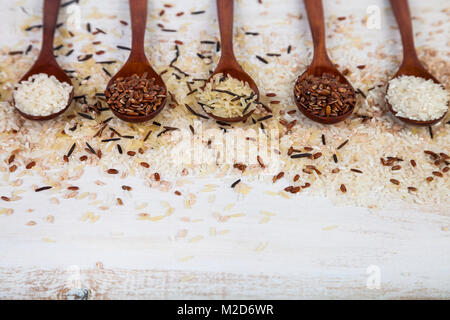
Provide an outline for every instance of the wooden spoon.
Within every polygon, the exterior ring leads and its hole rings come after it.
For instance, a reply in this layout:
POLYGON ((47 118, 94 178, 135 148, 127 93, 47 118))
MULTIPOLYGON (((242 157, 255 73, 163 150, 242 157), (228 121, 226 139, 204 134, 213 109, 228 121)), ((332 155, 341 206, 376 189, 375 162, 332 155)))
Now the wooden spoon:
POLYGON ((322 0, 304 0, 314 45, 314 54, 312 62, 306 71, 300 76, 298 78, 294 87, 294 98, 299 109, 305 116, 314 121, 324 124, 332 124, 340 122, 344 120, 351 115, 354 109, 354 106, 346 113, 340 116, 332 117, 324 117, 313 114, 304 108, 297 100, 295 87, 310 75, 315 76, 320 76, 325 73, 333 74, 337 78, 338 82, 347 84, 351 87, 353 95, 356 95, 352 86, 348 81, 337 69, 330 60, 326 50, 326 46, 325 41, 326 37, 325 33, 324 16, 322 0))
MULTIPOLYGON (((73 85, 70 79, 56 61, 53 48, 54 36, 60 4, 61 0, 44 0, 43 15, 43 37, 41 50, 37 60, 32 67, 22 78, 19 83, 28 79, 33 75, 43 73, 48 75, 49 77, 53 75, 58 81, 66 83, 73 87, 73 85)), ((15 102, 13 103, 17 111, 24 117, 31 120, 37 120, 39 121, 53 119, 65 112, 72 102, 74 95, 74 89, 72 89, 67 106, 59 112, 45 116, 36 116, 27 114, 18 109, 15 105, 15 102)))
POLYGON ((126 63, 108 83, 107 88, 111 86, 117 78, 121 77, 124 78, 129 77, 135 74, 141 76, 146 72, 148 79, 154 78, 156 84, 164 88, 166 93, 166 96, 159 107, 154 111, 144 116, 131 116, 117 112, 111 108, 111 110, 119 119, 129 122, 145 122, 157 116, 163 109, 167 101, 167 88, 164 82, 157 72, 152 68, 145 54, 144 44, 147 16, 147 0, 129 0, 131 18, 132 34, 132 46, 130 55, 126 63))
MULTIPOLYGON (((410 13, 409 5, 407 0, 390 0, 391 5, 400 30, 403 48, 403 61, 399 69, 393 78, 396 78, 400 76, 412 76, 424 78, 426 80, 431 79, 434 83, 442 85, 441 83, 427 71, 418 58, 414 44, 414 39, 410 13)), ((400 120, 408 124, 419 126, 430 126, 442 120, 445 116, 447 111, 441 118, 428 121, 420 121, 402 117, 396 116, 400 120)), ((389 110, 395 115, 396 114, 391 105, 386 99, 389 110)), ((388 85, 387 90, 388 92, 389 87, 388 85)))
MULTIPOLYGON (((219 22, 221 45, 221 57, 215 70, 208 80, 209 82, 217 74, 229 75, 231 77, 247 83, 255 93, 259 100, 259 91, 257 85, 253 80, 242 68, 239 64, 234 54, 233 45, 233 22, 234 0, 217 0, 217 6, 219 22)), ((230 123, 244 121, 251 116, 254 110, 252 110, 242 116, 229 118, 219 117, 209 112, 202 106, 203 110, 211 117, 217 120, 230 123)))

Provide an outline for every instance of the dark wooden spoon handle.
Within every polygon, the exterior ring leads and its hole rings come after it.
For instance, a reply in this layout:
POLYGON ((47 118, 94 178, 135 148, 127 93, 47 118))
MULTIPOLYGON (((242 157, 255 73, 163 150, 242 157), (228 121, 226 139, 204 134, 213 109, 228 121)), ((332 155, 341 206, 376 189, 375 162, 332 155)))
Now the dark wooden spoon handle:
POLYGON ((221 60, 227 61, 236 60, 233 49, 233 27, 234 5, 234 0, 217 0, 217 4, 219 27, 220 31, 221 45, 221 60))
POLYGON ((314 47, 314 51, 313 64, 318 64, 322 63, 327 64, 331 64, 326 49, 326 39, 324 19, 324 12, 322 2, 322 0, 304 0, 305 5, 307 13, 312 36, 314 47))
POLYGON ((146 27, 147 17, 147 0, 129 0, 130 8, 131 21, 132 33, 132 45, 130 57, 136 60, 142 61, 146 61, 147 59, 145 55, 144 43, 146 27))
POLYGON ((417 56, 414 44, 414 38, 409 5, 407 0, 390 0, 391 6, 393 10, 400 32, 402 41, 403 49, 403 57, 404 63, 409 62, 417 63, 419 60, 417 56))
POLYGON ((59 9, 61 0, 44 0, 43 15, 43 33, 42 46, 40 54, 40 58, 45 57, 49 58, 53 60, 54 35, 56 27, 59 9))

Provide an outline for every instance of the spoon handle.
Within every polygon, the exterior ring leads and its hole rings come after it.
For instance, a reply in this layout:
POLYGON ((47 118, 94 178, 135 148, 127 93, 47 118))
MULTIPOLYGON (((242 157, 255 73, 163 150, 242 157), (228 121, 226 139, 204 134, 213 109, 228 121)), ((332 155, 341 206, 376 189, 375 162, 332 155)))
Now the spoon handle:
POLYGON ((325 34, 324 13, 323 9, 322 0, 304 0, 305 5, 307 13, 312 36, 314 47, 314 51, 313 62, 331 63, 328 56, 326 49, 326 45, 325 40, 326 36, 325 34))
POLYGON ((42 46, 40 55, 42 56, 44 55, 48 56, 53 57, 53 50, 54 34, 57 22, 58 14, 61 0, 44 0, 43 13, 43 31, 42 46))
POLYGON ((225 58, 236 60, 235 59, 233 48, 233 26, 234 4, 234 0, 217 0, 217 5, 220 34, 221 41, 222 59, 225 58))
POLYGON ((132 45, 130 57, 142 61, 146 61, 145 51, 144 46, 144 41, 146 28, 147 16, 147 0, 129 0, 130 8, 131 21, 132 33, 132 45))
POLYGON ((414 44, 414 38, 409 5, 407 0, 390 0, 391 6, 393 10, 399 28, 401 36, 403 48, 403 58, 404 62, 415 62, 419 61, 416 52, 414 44))

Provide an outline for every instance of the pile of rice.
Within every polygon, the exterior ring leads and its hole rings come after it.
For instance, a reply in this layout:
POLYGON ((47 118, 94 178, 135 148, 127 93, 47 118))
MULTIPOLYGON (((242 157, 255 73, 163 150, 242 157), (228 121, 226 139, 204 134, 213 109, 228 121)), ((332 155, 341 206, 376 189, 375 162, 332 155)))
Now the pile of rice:
POLYGON ((57 113, 67 107, 72 89, 74 88, 65 82, 61 82, 53 75, 49 77, 47 74, 42 73, 36 74, 16 85, 16 89, 13 93, 16 108, 26 114, 36 116, 46 116, 57 113))
MULTIPOLYGON (((174 32, 155 31, 146 44, 151 62, 162 76, 170 94, 166 108, 151 122, 140 124, 129 124, 112 117, 111 111, 94 112, 90 107, 100 100, 109 77, 107 73, 114 74, 128 57, 129 51, 118 51, 115 45, 129 28, 120 24, 115 16, 111 21, 114 26, 104 31, 122 28, 114 44, 91 45, 103 34, 96 35, 85 30, 71 30, 73 36, 62 26, 55 44, 71 42, 74 46, 60 49, 58 58, 64 69, 72 70, 77 100, 62 117, 43 123, 25 121, 22 125, 16 117, 0 117, 0 126, 3 130, 0 141, 0 150, 3 160, 15 155, 12 163, 2 162, 0 166, 10 184, 23 179, 24 189, 30 175, 38 176, 45 185, 53 186, 53 197, 73 197, 78 199, 85 195, 76 191, 63 192, 91 167, 98 168, 100 177, 113 167, 119 172, 115 177, 125 184, 128 176, 140 177, 146 186, 172 192, 182 187, 180 176, 229 178, 242 181, 234 188, 236 192, 251 192, 244 184, 254 181, 279 190, 274 196, 285 195, 283 189, 291 185, 306 186, 295 198, 310 195, 326 197, 336 203, 369 207, 383 207, 395 201, 435 208, 446 205, 450 191, 448 160, 437 162, 426 150, 443 158, 450 153, 448 119, 430 129, 405 127, 387 112, 385 97, 388 70, 396 70, 398 56, 385 53, 382 46, 373 50, 357 39, 350 36, 354 30, 365 28, 358 19, 340 20, 332 16, 327 23, 337 28, 333 35, 336 47, 330 46, 330 55, 345 73, 359 94, 354 114, 345 121, 334 126, 325 126, 308 120, 297 109, 292 92, 296 78, 305 70, 312 56, 312 45, 306 40, 297 39, 300 23, 305 33, 309 25, 300 16, 289 16, 287 24, 282 16, 279 29, 253 26, 260 33, 256 36, 245 35, 245 30, 237 29, 235 48, 243 67, 257 83, 261 93, 260 101, 272 109, 271 118, 257 118, 258 108, 248 122, 224 126, 211 119, 199 117, 202 111, 198 106, 194 113, 188 111, 184 105, 195 107, 198 99, 191 91, 202 88, 221 55, 213 44, 218 38, 217 26, 207 28, 194 38, 188 31, 191 21, 184 23, 174 32), (261 139, 275 132, 277 145, 271 147, 273 158, 264 153, 265 141, 242 135, 244 142, 235 148, 226 148, 224 155, 219 147, 240 129, 253 129, 261 139), (171 153, 175 148, 191 150, 193 159, 201 154, 205 162, 172 161, 171 153), (111 54, 82 61, 66 54, 72 50, 77 54, 95 53, 100 48, 111 54), (397 170, 381 164, 380 159, 395 158, 401 169, 397 170), (203 136, 201 132, 220 128, 222 135, 215 137, 203 136), (249 162, 235 157, 253 149, 249 162), (285 176, 274 185, 271 178, 281 171, 285 176), (356 53, 367 50, 376 54, 357 58, 356 53), (63 161, 75 143, 75 147, 67 162, 63 161), (265 55, 267 64, 262 62, 255 55, 265 55), (312 154, 302 158, 292 158, 298 154, 312 154), (339 191, 342 184, 346 186, 347 193, 339 191), (221 162, 217 160, 220 156, 231 160, 221 162), (180 138, 179 133, 189 136, 189 140, 180 138), (174 50, 174 41, 183 42, 174 50), (36 165, 30 169, 25 168, 33 161, 36 165), (87 142, 97 154, 87 149, 87 142), (199 58, 197 53, 212 59, 199 58), (16 172, 8 171, 15 164, 16 172), (114 63, 98 63, 110 60, 114 63), (297 173, 301 177, 294 182, 297 173)), ((1 95, 6 98, 11 92, 11 86, 29 66, 38 53, 36 49, 26 56, 10 56, 5 48, 0 56, 1 95)), ((422 55, 431 71, 449 88, 448 62, 434 51, 422 51, 422 55)), ((108 32, 108 38, 118 33, 108 32)), ((252 94, 247 88, 242 94, 252 94)), ((188 193, 182 195, 190 202, 188 193)), ((215 10, 211 5, 207 11, 215 10)))
POLYGON ((401 76, 390 80, 387 93, 387 98, 397 116, 420 121, 427 121, 441 118, 448 111, 449 95, 442 85, 434 83, 431 79, 427 80, 419 77, 411 76, 401 76))
POLYGON ((207 81, 205 88, 199 88, 197 98, 200 104, 204 107, 205 111, 219 117, 226 118, 240 117, 250 112, 256 108, 258 98, 256 94, 246 82, 234 78, 228 75, 225 78, 223 74, 216 74, 208 83, 207 81))

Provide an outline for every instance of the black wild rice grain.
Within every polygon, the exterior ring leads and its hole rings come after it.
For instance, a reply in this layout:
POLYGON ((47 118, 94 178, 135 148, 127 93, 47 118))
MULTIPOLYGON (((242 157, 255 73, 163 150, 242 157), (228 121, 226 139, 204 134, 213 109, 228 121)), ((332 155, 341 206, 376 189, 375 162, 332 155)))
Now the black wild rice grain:
POLYGON ((197 55, 200 59, 204 59, 207 58, 203 55, 199 53, 197 53, 197 55))
POLYGON ((325 136, 323 133, 321 137, 322 141, 322 144, 325 145, 326 145, 326 141, 325 136))
POLYGON ((233 188, 242 181, 240 180, 242 179, 238 179, 238 180, 234 182, 231 186, 231 188, 233 188))
POLYGON ((119 45, 115 46, 119 49, 124 50, 131 51, 131 48, 119 45))
POLYGON ((65 7, 70 5, 74 3, 78 3, 80 1, 78 0, 71 0, 69 1, 62 4, 61 3, 61 7, 65 7))
POLYGON ((257 32, 245 32, 246 35, 249 35, 256 36, 260 34, 257 32))
POLYGON ((32 49, 32 45, 30 44, 27 48, 25 52, 25 54, 28 54, 32 49))
POLYGON ((111 77, 111 75, 107 70, 107 68, 106 70, 103 66, 102 70, 110 77, 111 77))
POLYGON ((73 144, 69 150, 68 154, 67 152, 67 157, 70 157, 74 151, 76 146, 76 143, 73 143, 73 144))
POLYGON ((215 41, 203 40, 199 42, 202 44, 216 44, 216 42, 215 41))
POLYGON ((10 54, 8 55, 12 56, 16 55, 23 54, 23 51, 12 51, 8 53, 10 54))
POLYGON ((66 56, 66 57, 71 55, 74 51, 73 49, 72 49, 68 51, 65 56, 66 56))
POLYGON ((242 114, 245 114, 248 109, 251 105, 251 102, 249 102, 244 109, 243 108, 242 114))
POLYGON ((189 128, 193 135, 195 135, 195 131, 192 125, 189 125, 189 128))
POLYGON ((266 64, 270 63, 265 59, 261 57, 258 55, 256 55, 256 58, 265 64, 266 64))
POLYGON ((219 40, 216 44, 216 52, 219 52, 221 49, 221 45, 219 40))
POLYGON ((153 121, 153 124, 158 126, 162 126, 161 125, 159 122, 155 121, 153 121))
POLYGON ((338 162, 337 155, 335 154, 333 154, 333 159, 336 164, 338 162))
POLYGON ((52 186, 46 186, 42 187, 35 189, 35 192, 39 192, 47 190, 52 188, 52 186))
POLYGON ((349 141, 349 139, 348 139, 345 141, 337 147, 337 151, 338 150, 345 146, 349 141))
POLYGON ((107 124, 109 122, 114 118, 112 117, 110 117, 102 121, 103 124, 107 124))
POLYGON ((92 58, 93 55, 91 54, 87 54, 83 56, 80 56, 77 58, 79 62, 90 60, 88 59, 92 58))
POLYGON ((178 67, 174 65, 171 65, 171 67, 175 69, 179 72, 185 76, 189 76, 189 74, 183 71, 178 67))
POLYGON ((267 120, 273 117, 273 115, 269 115, 262 117, 257 120, 258 122, 262 121, 267 120))
POLYGON ((224 126, 231 126, 231 124, 221 121, 220 122, 219 120, 215 122, 218 124, 224 126))
POLYGON ((62 44, 56 47, 54 47, 54 49, 52 50, 57 51, 63 48, 63 45, 62 44))
POLYGON ((188 111, 192 113, 194 115, 205 119, 209 119, 209 118, 203 115, 198 113, 191 108, 188 104, 185 104, 186 107, 188 111))
POLYGON ((367 97, 364 92, 360 89, 358 88, 356 91, 356 93, 359 93, 365 100, 367 97))
POLYGON ((99 33, 106 34, 106 32, 99 28, 96 28, 96 32, 99 33))
POLYGON ((117 144, 117 147, 119 154, 123 154, 123 151, 121 146, 119 145, 121 144, 117 144))
POLYGON ((287 49, 287 54, 290 54, 291 50, 292 50, 292 46, 290 44, 287 49))
POLYGON ((168 129, 164 129, 164 130, 159 133, 158 133, 157 137, 159 137, 169 131, 172 131, 168 129))
POLYGON ((272 57, 280 57, 281 55, 282 54, 274 53, 266 53, 267 56, 272 57))
POLYGON ((118 61, 112 60, 108 60, 110 61, 99 61, 95 63, 100 64, 106 64, 110 65, 108 64, 113 64, 117 62, 118 61))
POLYGON ((122 137, 122 136, 118 131, 111 127, 108 128, 112 131, 112 132, 120 137, 122 137))
POLYGON ((430 137, 432 138, 430 139, 434 139, 434 136, 433 131, 431 126, 428 127, 430 137))
POLYGON ((191 12, 192 15, 196 15, 205 13, 205 11, 203 10, 199 11, 195 11, 191 12))
POLYGON ((134 139, 134 136, 128 135, 123 135, 120 137, 127 139, 134 139))
POLYGON ((120 138, 108 138, 110 139, 105 139, 101 140, 101 142, 105 142, 118 141, 122 139, 120 138))
POLYGON ((83 99, 84 101, 86 99, 86 95, 82 95, 78 96, 74 96, 74 99, 77 100, 83 99))
POLYGON ((177 32, 177 30, 173 29, 164 29, 166 28, 162 29, 162 31, 167 32, 177 32))
POLYGON ((271 113, 273 113, 271 109, 263 103, 261 102, 258 103, 268 112, 271 113))
POLYGON ((78 115, 86 119, 90 120, 94 120, 95 119, 91 116, 87 114, 78 112, 78 115))
POLYGON ((88 148, 88 149, 92 154, 96 155, 96 152, 88 142, 86 142, 86 144, 88 148))
POLYGON ((228 90, 214 89, 216 88, 212 89, 212 91, 220 92, 221 93, 225 93, 230 95, 234 97, 237 96, 238 96, 238 95, 228 90))
POLYGON ((34 26, 30 26, 25 29, 25 31, 30 31, 34 29, 38 29, 42 28, 42 25, 32 25, 34 26))
POLYGON ((301 153, 299 154, 295 154, 291 156, 292 159, 296 159, 301 158, 311 157, 313 155, 310 153, 301 153))
POLYGON ((91 33, 92 29, 91 31, 91 24, 89 23, 87 23, 86 27, 88 32, 91 33))

